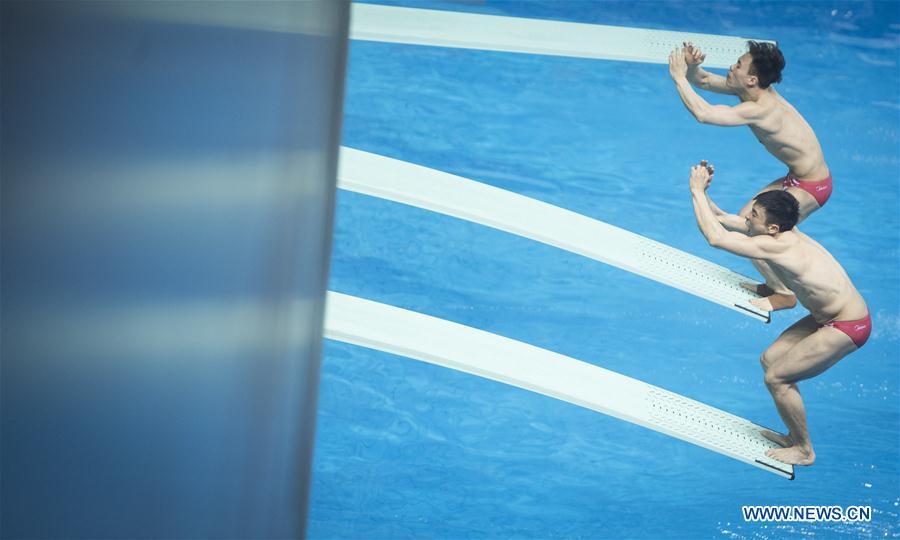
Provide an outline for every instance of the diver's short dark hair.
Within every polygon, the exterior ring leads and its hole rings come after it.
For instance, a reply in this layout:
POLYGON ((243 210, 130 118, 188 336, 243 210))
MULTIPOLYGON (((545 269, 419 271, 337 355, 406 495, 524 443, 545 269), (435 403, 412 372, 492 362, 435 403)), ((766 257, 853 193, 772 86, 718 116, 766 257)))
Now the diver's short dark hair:
POLYGON ((795 197, 787 191, 779 190, 771 190, 758 195, 754 198, 755 202, 766 210, 766 225, 774 224, 778 225, 781 232, 788 231, 792 229, 797 223, 799 219, 799 203, 795 197))
POLYGON ((759 87, 764 89, 769 87, 772 83, 777 83, 781 81, 781 73, 786 64, 783 56, 777 45, 769 43, 752 41, 748 41, 749 53, 753 59, 749 69, 749 74, 757 76, 759 83, 759 87))

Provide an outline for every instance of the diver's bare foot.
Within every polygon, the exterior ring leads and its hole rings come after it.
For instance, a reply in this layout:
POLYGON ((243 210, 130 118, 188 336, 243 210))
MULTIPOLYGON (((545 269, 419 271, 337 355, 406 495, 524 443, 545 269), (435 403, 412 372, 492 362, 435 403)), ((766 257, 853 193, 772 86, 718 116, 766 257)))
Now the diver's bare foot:
POLYGON ((799 446, 792 446, 787 448, 771 449, 765 452, 769 457, 787 464, 796 465, 808 466, 813 464, 815 460, 815 454, 811 448, 805 449, 799 446))
POLYGON ((751 299, 749 303, 765 311, 774 311, 786 309, 790 309, 796 306, 796 296, 792 294, 775 293, 764 297, 756 299, 751 299))
POLYGON ((741 282, 740 286, 763 297, 770 296, 776 292, 765 284, 759 284, 748 282, 741 282))
POLYGON ((789 447, 793 445, 793 441, 789 435, 783 435, 773 431, 764 429, 760 433, 766 438, 771 441, 785 448, 789 447))

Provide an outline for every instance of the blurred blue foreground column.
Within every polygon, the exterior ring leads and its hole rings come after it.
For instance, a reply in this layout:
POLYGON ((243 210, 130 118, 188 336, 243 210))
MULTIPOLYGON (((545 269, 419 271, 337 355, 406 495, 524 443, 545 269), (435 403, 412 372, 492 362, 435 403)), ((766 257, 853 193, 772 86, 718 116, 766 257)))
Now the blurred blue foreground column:
POLYGON ((349 8, 347 1, 310 0, 294 2, 2 2, 1 166, 2 208, 2 509, 0 532, 4 538, 293 538, 304 536, 320 359, 322 313, 331 238, 349 8))

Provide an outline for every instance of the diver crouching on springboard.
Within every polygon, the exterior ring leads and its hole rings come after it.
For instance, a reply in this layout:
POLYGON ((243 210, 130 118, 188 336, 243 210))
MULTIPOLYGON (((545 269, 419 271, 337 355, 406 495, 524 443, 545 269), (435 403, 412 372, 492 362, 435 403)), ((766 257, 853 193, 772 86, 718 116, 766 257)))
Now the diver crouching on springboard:
MULTIPOLYGON (((840 264, 825 248, 795 228, 799 215, 799 203, 790 192, 778 190, 762 192, 755 197, 745 222, 747 234, 727 230, 722 224, 707 193, 711 178, 708 166, 704 162, 691 168, 690 185, 695 216, 700 230, 710 245, 737 255, 764 261, 775 275, 796 294, 798 301, 811 313, 786 329, 765 351, 759 358, 765 373, 765 383, 788 430, 787 436, 768 431, 762 433, 783 448, 767 450, 766 455, 782 462, 795 465, 813 465, 815 455, 808 431, 804 406, 798 387, 799 382, 821 374, 847 355, 862 347, 870 335, 872 327, 867 305, 840 264)), ((742 218, 732 215, 728 219, 737 220, 742 218)))
MULTIPOLYGON (((799 204, 799 222, 822 207, 832 194, 832 179, 819 142, 811 126, 797 110, 774 89, 773 84, 780 82, 785 60, 777 45, 764 42, 748 41, 748 51, 740 56, 730 68, 726 77, 705 71, 700 67, 706 56, 692 43, 685 43, 683 48, 672 51, 669 58, 669 71, 680 97, 690 113, 701 123, 723 126, 747 125, 765 149, 788 168, 786 175, 766 185, 758 193, 776 190, 786 190, 796 198, 799 204), (741 102, 734 106, 710 105, 692 89, 691 85, 716 93, 735 95, 741 102)), ((797 304, 795 295, 762 260, 752 260, 753 264, 765 278, 765 285, 752 285, 752 290, 764 297, 750 302, 757 307, 769 311, 792 308, 797 304)), ((714 205, 713 210, 726 229, 747 233, 744 222, 754 203, 755 197, 744 206, 734 219, 714 205)))

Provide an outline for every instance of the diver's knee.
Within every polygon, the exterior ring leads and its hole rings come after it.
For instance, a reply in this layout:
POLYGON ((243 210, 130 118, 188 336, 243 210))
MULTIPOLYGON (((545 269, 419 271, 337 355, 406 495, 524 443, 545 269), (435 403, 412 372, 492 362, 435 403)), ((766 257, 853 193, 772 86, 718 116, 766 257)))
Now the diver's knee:
POLYGON ((768 350, 766 350, 760 355, 759 360, 761 366, 765 373, 767 372, 772 364, 773 360, 768 350))
POLYGON ((786 379, 777 374, 775 370, 770 367, 766 369, 764 376, 764 382, 767 387, 773 394, 782 391, 787 388, 789 384, 786 379))

